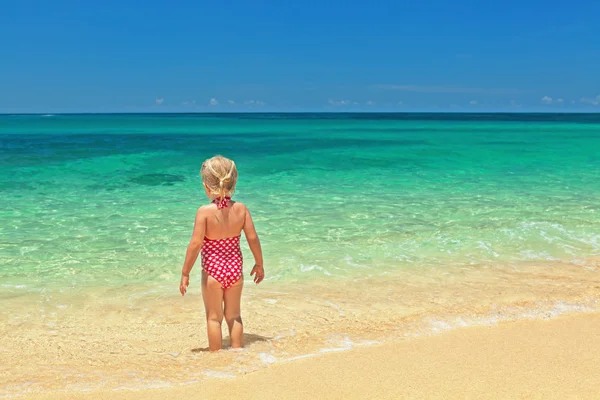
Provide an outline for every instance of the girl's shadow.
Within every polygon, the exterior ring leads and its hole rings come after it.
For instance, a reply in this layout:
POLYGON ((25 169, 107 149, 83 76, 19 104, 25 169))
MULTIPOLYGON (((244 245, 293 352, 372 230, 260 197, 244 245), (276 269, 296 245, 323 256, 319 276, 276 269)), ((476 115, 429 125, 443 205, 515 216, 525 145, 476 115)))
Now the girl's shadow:
MULTIPOLYGON (((254 334, 244 333, 244 347, 257 342, 261 342, 269 340, 270 338, 254 334)), ((195 353, 204 352, 208 352, 210 348, 206 347, 196 348, 190 350, 195 353)), ((223 349, 226 349, 230 348, 230 339, 228 338, 223 341, 223 349)))

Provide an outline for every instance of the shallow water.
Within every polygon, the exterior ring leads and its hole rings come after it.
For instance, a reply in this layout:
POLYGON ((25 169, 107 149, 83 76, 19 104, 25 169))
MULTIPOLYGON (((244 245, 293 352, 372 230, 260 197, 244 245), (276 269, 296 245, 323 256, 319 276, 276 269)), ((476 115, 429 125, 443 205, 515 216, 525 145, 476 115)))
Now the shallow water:
POLYGON ((5 349, 0 354, 0 364, 9 378, 0 395, 47 390, 134 387, 181 383, 240 374, 275 362, 387 340, 434 333, 455 327, 597 308, 600 289, 598 274, 600 247, 600 115, 308 115, 172 115, 0 116, 0 265, 0 293, 5 349), (267 279, 260 286, 246 285, 244 314, 249 348, 216 356, 198 350, 206 346, 197 266, 192 273, 191 294, 182 299, 178 294, 179 274, 196 207, 204 203, 198 172, 202 160, 219 152, 236 160, 240 174, 236 198, 250 207, 263 242, 267 279))

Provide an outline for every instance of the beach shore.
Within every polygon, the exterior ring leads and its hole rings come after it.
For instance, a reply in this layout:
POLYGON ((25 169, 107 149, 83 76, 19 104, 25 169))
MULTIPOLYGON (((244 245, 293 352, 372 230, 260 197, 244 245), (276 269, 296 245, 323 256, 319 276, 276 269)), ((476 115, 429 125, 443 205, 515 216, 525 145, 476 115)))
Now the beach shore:
POLYGON ((83 393, 54 393, 26 397, 35 400, 100 399, 122 400, 145 399, 214 399, 222 397, 245 399, 375 399, 469 399, 598 399, 600 395, 600 342, 597 337, 600 330, 600 313, 578 313, 547 320, 527 320, 502 323, 496 326, 460 328, 437 335, 408 339, 396 342, 357 348, 351 351, 331 353, 278 364, 238 378, 214 379, 199 384, 160 389, 133 391, 98 391, 83 393))

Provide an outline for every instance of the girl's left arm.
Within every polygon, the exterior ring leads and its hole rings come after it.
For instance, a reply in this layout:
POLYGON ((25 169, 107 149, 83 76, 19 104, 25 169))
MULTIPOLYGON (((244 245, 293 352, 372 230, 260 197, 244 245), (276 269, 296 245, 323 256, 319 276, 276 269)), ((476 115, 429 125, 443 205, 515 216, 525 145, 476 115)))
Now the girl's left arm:
POLYGON ((205 234, 206 226, 206 216, 201 208, 197 210, 193 232, 186 253, 184 264, 182 270, 182 275, 180 285, 180 291, 183 296, 185 294, 189 285, 189 275, 196 261, 201 250, 205 234))

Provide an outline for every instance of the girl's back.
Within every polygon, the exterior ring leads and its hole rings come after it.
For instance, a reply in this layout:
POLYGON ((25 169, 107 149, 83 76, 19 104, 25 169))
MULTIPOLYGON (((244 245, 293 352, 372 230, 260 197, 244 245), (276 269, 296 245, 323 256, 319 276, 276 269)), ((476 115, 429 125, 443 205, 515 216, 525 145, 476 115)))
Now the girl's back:
POLYGON ((221 209, 214 203, 203 207, 206 214, 206 226, 205 237, 211 240, 217 240, 239 236, 243 230, 247 212, 246 208, 243 204, 228 200, 228 206, 221 209))

